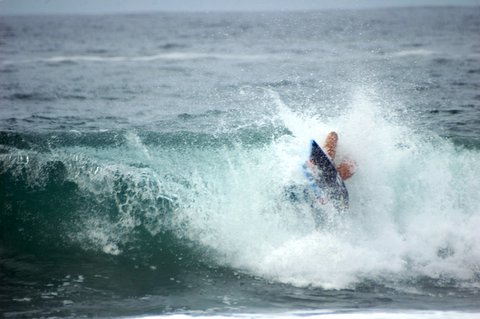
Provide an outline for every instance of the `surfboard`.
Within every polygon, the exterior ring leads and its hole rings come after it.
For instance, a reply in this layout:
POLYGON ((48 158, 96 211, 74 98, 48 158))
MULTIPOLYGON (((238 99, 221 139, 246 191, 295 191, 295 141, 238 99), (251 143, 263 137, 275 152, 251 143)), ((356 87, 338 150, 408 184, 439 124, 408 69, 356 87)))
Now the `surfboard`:
POLYGON ((309 161, 304 166, 304 172, 307 179, 308 180, 315 197, 321 204, 325 204, 331 202, 338 211, 343 211, 347 209, 349 205, 349 196, 348 191, 343 181, 334 164, 328 156, 316 142, 315 140, 311 140, 311 147, 309 161))

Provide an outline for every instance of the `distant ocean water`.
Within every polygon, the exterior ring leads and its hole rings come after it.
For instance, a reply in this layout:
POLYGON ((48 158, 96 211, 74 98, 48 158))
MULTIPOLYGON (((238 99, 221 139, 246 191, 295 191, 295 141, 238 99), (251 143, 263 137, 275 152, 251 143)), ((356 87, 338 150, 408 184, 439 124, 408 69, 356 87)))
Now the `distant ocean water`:
POLYGON ((480 318, 480 7, 439 7, 346 11, 243 13, 169 13, 101 16, 0 16, 0 313, 7 318, 72 317, 270 317, 375 318, 480 318), (352 157, 358 164, 357 174, 346 182, 350 192, 351 209, 345 214, 290 199, 285 189, 305 182, 300 168, 308 153, 309 139, 322 140, 331 129, 340 133, 338 157, 352 157))

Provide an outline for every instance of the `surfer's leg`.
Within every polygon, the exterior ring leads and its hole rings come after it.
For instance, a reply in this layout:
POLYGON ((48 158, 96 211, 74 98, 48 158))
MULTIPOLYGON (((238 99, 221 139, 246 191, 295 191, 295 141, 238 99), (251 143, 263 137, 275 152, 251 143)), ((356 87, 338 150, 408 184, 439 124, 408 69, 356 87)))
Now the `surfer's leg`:
POLYGON ((328 156, 333 160, 335 159, 336 151, 337 146, 338 136, 336 132, 332 131, 327 136, 324 143, 324 149, 328 156))
POLYGON ((356 165, 355 161, 354 161, 350 159, 345 159, 338 165, 337 170, 342 178, 344 180, 345 180, 351 177, 355 173, 357 165, 356 165))

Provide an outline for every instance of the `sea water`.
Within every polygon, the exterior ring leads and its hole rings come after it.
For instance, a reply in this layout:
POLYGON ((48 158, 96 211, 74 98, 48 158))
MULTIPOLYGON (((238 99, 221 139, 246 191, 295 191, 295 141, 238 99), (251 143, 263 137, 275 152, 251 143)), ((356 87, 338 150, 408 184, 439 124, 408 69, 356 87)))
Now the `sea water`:
POLYGON ((258 317, 389 318, 479 318, 480 312, 480 8, 441 7, 346 11, 243 13, 165 13, 121 15, 0 17, 0 312, 7 318, 70 317, 258 317), (337 159, 350 158, 358 164, 357 173, 346 182, 350 195, 350 210, 340 214, 329 206, 319 207, 308 201, 291 200, 288 187, 306 184, 301 167, 308 155, 310 138, 320 142, 333 129, 339 134, 337 159))

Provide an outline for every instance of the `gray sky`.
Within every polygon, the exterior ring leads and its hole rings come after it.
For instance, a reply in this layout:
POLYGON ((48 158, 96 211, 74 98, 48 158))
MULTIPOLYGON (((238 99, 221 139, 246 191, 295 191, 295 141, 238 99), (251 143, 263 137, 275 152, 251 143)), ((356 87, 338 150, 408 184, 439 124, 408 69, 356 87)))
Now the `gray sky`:
POLYGON ((327 9, 361 8, 406 6, 471 5, 480 6, 480 0, 0 0, 0 15, 11 14, 48 14, 77 13, 118 13, 164 11, 251 11, 274 10, 304 10, 327 9))

